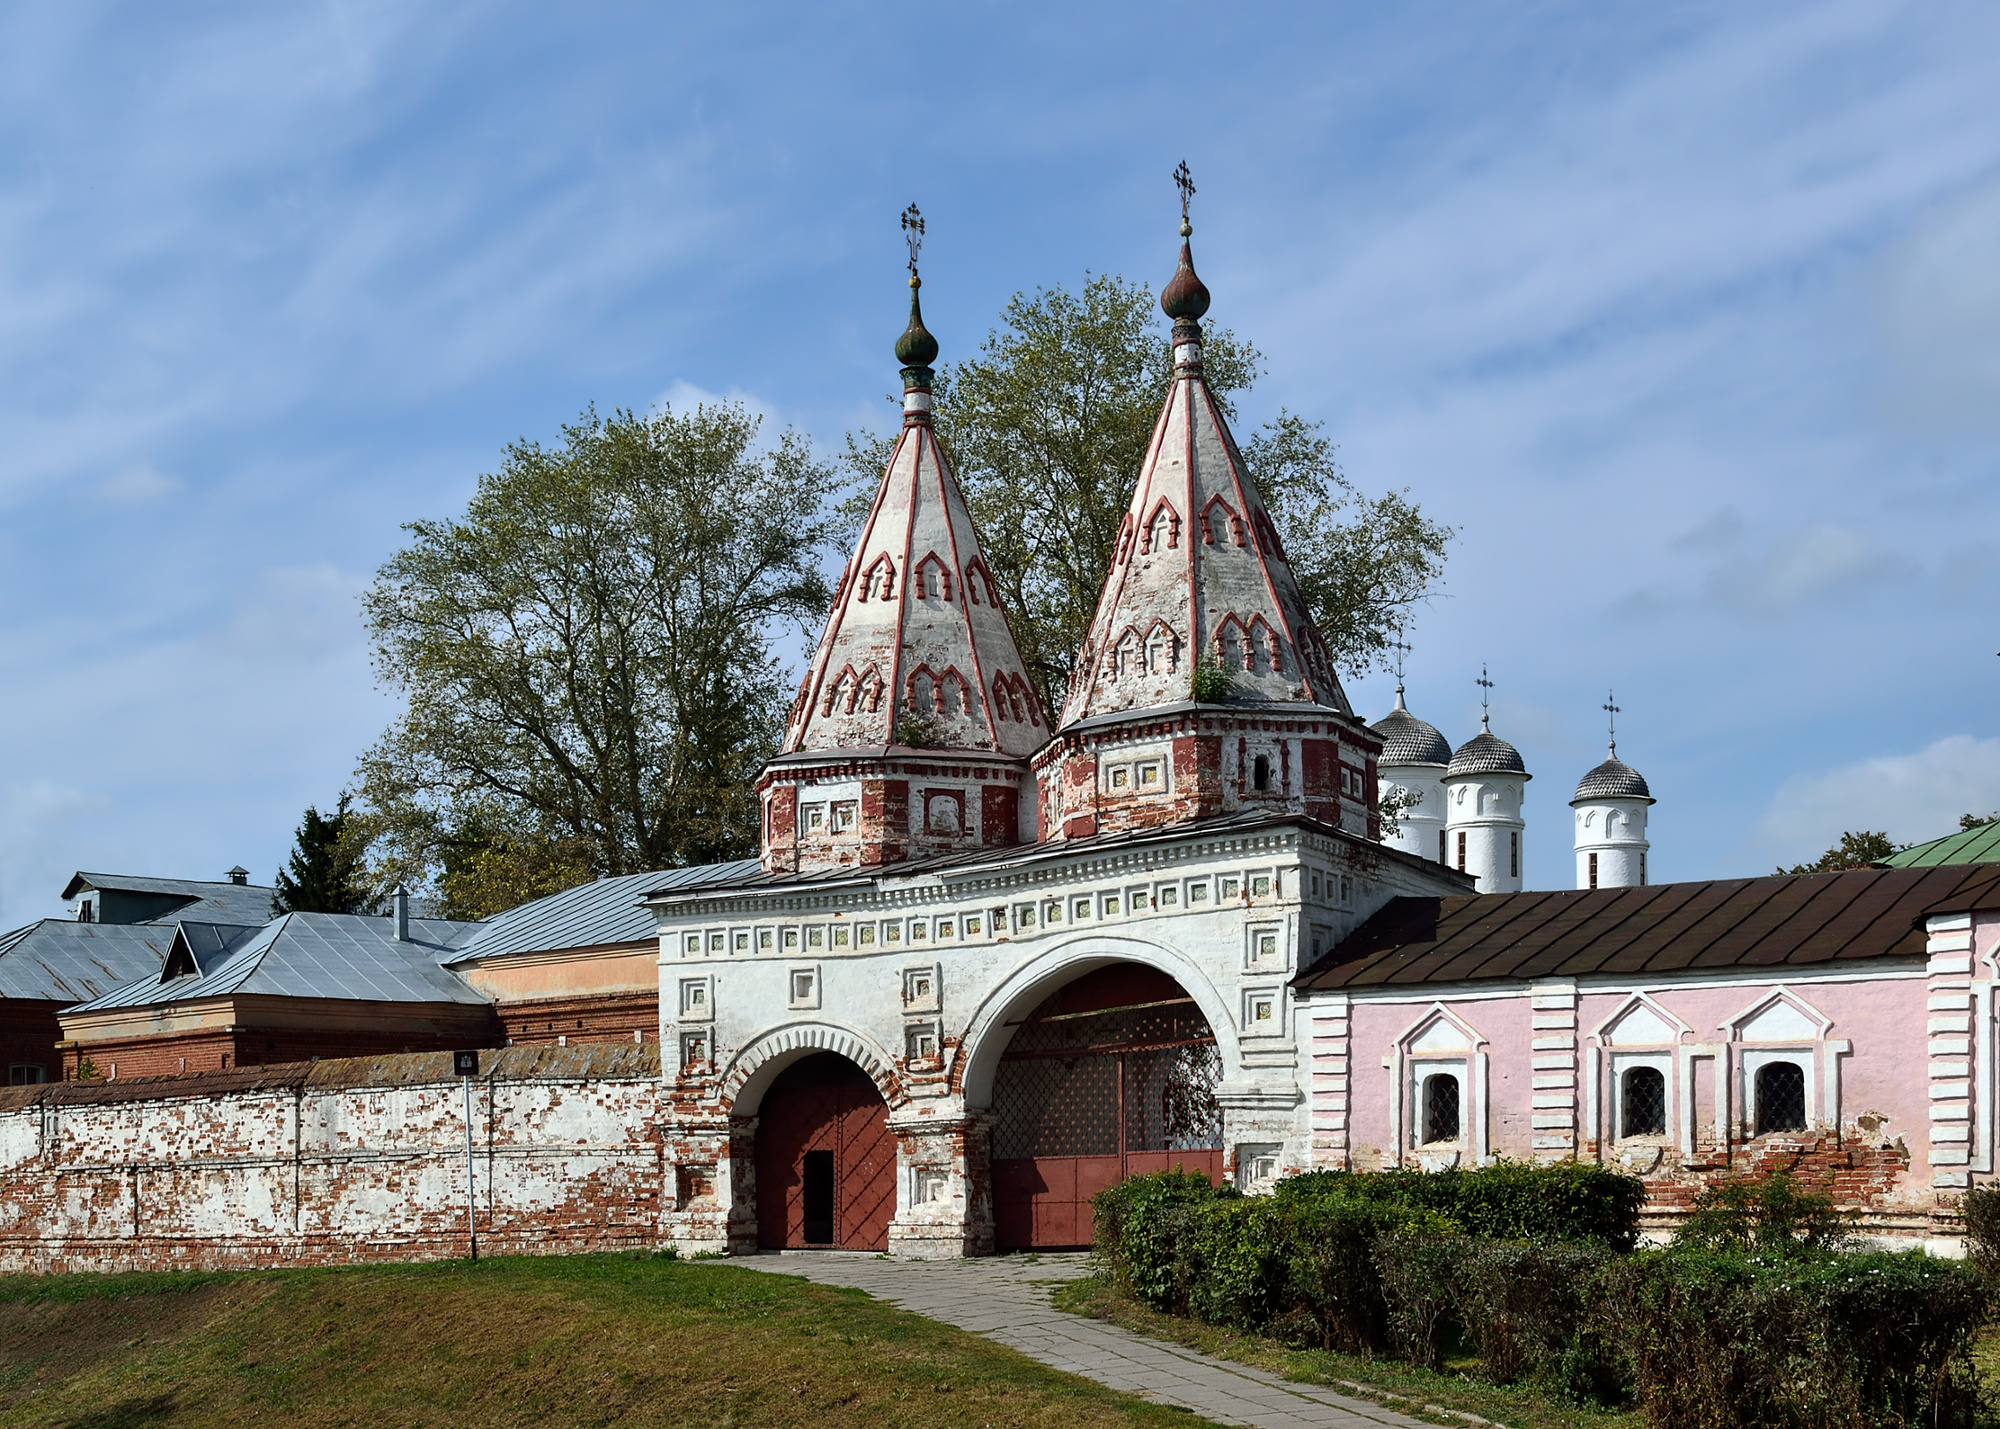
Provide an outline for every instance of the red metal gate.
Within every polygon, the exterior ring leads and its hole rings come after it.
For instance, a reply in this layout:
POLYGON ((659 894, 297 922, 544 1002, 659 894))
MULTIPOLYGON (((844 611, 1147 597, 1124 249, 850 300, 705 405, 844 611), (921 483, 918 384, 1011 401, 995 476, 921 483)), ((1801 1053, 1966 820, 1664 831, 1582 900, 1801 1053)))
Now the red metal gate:
POLYGON ((1220 1180, 1223 1159, 1221 1114, 1213 1093, 1222 1069, 1212 1030, 1186 991, 1166 975, 1136 964, 1118 964, 1084 976, 1045 1001, 1020 1022, 997 1068, 994 1091, 993 1183, 997 1243, 1001 1249, 1075 1247, 1091 1243, 1091 1195, 1131 1175, 1178 1166, 1220 1180))
POLYGON ((780 1076, 761 1102, 756 1143, 756 1178, 760 1244, 768 1248, 816 1247, 871 1251, 886 1251, 888 1224, 894 1212, 896 1144, 887 1126, 887 1107, 871 1081, 856 1065, 834 1054, 817 1054, 801 1060, 780 1076))

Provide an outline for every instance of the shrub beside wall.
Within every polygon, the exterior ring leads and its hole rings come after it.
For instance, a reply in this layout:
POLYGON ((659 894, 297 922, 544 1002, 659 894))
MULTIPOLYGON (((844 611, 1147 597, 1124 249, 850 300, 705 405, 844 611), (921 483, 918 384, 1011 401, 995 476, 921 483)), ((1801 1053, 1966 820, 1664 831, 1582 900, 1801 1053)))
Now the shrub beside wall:
MULTIPOLYGON (((1845 1253, 1846 1223, 1830 1204, 1783 1177, 1719 1188, 1698 1205, 1687 1239, 1666 1251, 1633 1252, 1643 1191, 1634 1177, 1566 1163, 1552 1167, 1512 1165, 1442 1173, 1311 1173, 1283 1181, 1272 1195, 1250 1198, 1179 1172, 1135 1178, 1097 1197, 1100 1256, 1137 1298, 1154 1308, 1310 1346, 1368 1355, 1389 1352, 1435 1369, 1454 1343, 1476 1350, 1484 1377, 1501 1384, 1531 1379, 1567 1397, 1642 1404, 1650 1424, 1686 1429, 1758 1426, 1973 1425, 1978 1395, 1968 1349, 1993 1300, 1987 1281, 1970 1265, 1913 1253, 1845 1253)), ((2000 1266, 2000 1193, 1967 1215, 1996 1231, 1989 1258, 2000 1266)))

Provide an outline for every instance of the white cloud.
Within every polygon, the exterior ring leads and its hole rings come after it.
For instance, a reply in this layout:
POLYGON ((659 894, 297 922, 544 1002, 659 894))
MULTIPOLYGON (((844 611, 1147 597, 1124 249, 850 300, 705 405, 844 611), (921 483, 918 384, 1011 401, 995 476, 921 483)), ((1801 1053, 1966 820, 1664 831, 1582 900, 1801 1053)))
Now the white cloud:
POLYGON ((359 645, 363 635, 356 600, 365 582, 327 561, 298 566, 266 568, 255 573, 224 633, 224 645, 231 654, 250 662, 317 659, 359 645))
POLYGON ((1920 574, 1916 562, 1884 548, 1863 532, 1827 524, 1815 524, 1771 543, 1761 549, 1717 565, 1705 579, 1706 594, 1724 606, 1770 613, 1790 612, 1816 601, 1836 599, 1843 595, 1892 582, 1913 580, 1920 574))
POLYGON ((184 490, 184 483, 178 479, 160 472, 150 465, 142 463, 122 470, 104 481, 99 488, 102 498, 114 505, 144 505, 164 500, 184 490))
POLYGON ((1843 831, 1884 830, 1899 843, 1920 842, 1956 831, 1961 813, 1985 813, 2000 809, 2000 737, 1983 739, 1957 734, 1936 741, 1915 753, 1878 756, 1821 774, 1797 776, 1787 781, 1773 798, 1757 830, 1757 843, 1770 857, 1787 865, 1810 860, 1837 842, 1843 831))

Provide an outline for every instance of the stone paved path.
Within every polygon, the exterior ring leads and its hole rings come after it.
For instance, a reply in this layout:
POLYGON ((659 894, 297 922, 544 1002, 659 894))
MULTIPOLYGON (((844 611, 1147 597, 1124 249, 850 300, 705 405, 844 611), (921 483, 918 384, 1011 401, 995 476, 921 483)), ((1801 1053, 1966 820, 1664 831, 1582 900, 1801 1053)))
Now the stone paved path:
POLYGON ((1421 1426, 1423 1422, 1381 1406, 1136 1334, 1102 1321, 1067 1314, 1052 1307, 1048 1282, 1072 1278, 1088 1271, 1083 1254, 928 1261, 879 1259, 865 1255, 807 1251, 746 1257, 730 1262, 751 1270, 798 1275, 821 1283, 861 1289, 885 1302, 996 1340, 1047 1364, 1155 1402, 1183 1407, 1214 1423, 1272 1429, 1375 1429, 1379 1426, 1421 1426))

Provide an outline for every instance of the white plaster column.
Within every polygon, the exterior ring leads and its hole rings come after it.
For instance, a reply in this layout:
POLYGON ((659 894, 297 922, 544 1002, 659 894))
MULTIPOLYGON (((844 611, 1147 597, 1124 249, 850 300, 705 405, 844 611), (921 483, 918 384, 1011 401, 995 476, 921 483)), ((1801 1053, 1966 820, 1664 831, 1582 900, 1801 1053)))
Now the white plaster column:
POLYGON ((982 1115, 941 1114, 892 1117, 888 1127, 897 1140, 896 1211, 887 1231, 890 1254, 911 1258, 942 1259, 993 1254, 995 1238, 990 1167, 990 1119, 982 1115))
POLYGON ((1970 913, 1933 916, 1926 921, 1928 962, 1927 1015, 1930 1124, 1928 1155, 1933 1189, 1961 1192, 1969 1186, 1972 1145, 1972 1114, 1971 1050, 1973 995, 1971 973, 1972 921, 1970 913))
POLYGON ((1312 1169, 1350 1170, 1350 1009, 1348 993, 1317 994, 1307 1005, 1310 1033, 1310 1165, 1312 1169))
POLYGON ((1575 1155, 1577 1148, 1577 985, 1573 979, 1548 979, 1531 984, 1532 1051, 1531 1136, 1533 1159, 1540 1162, 1557 1162, 1575 1155))

